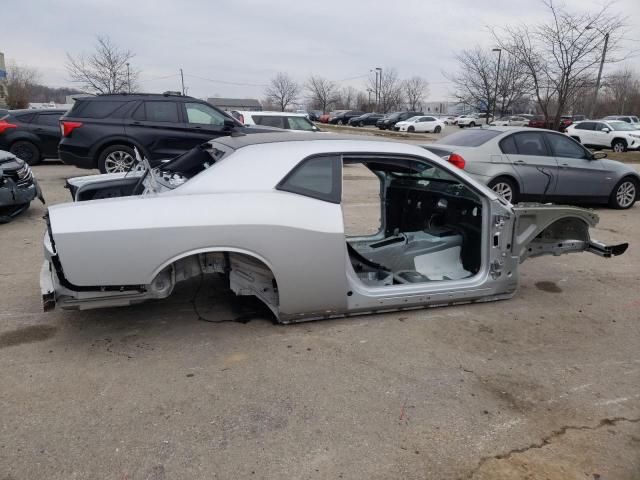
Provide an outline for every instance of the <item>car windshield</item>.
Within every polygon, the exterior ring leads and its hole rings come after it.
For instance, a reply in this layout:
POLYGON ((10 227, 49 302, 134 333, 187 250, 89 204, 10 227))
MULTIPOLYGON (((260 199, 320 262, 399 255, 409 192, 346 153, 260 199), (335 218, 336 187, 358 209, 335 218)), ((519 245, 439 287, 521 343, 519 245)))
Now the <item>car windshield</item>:
POLYGON ((405 120, 405 122, 413 123, 417 122, 419 118, 422 118, 419 116, 413 116, 415 117, 411 117, 405 120))
POLYGON ((635 131, 636 129, 631 125, 630 124, 623 121, 612 121, 607 123, 610 125, 613 130, 620 131, 635 131))
POLYGON ((394 113, 387 115, 386 119, 387 118, 390 119, 395 119, 399 117, 400 115, 400 113, 394 113))
POLYGON ((484 129, 470 129, 451 134, 433 142, 437 144, 457 146, 477 147, 483 144, 502 133, 501 131, 484 129))

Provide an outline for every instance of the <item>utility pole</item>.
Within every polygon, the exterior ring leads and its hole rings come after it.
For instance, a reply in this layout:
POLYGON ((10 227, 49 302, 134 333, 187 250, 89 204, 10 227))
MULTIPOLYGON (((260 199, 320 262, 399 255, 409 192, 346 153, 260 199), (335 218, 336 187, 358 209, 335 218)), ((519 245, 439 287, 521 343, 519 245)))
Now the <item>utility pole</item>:
POLYGON ((181 81, 182 91, 182 95, 185 96, 185 91, 184 80, 183 71, 181 67, 180 69, 181 81))
POLYGON ((376 89, 377 93, 376 98, 376 110, 380 110, 381 91, 382 83, 382 68, 378 67, 376 67, 376 79, 377 77, 376 89))
MULTIPOLYGON (((498 61, 497 68, 496 81, 494 93, 494 100, 492 117, 495 119, 497 102, 497 94, 498 90, 499 78, 501 58, 501 49, 499 48, 495 48, 491 50, 494 52, 498 51, 498 61)), ((489 119, 488 114, 486 118, 486 123, 489 123, 489 119)))
POLYGON ((130 73, 130 66, 129 62, 126 63, 127 73, 127 85, 128 93, 131 93, 130 73))
MULTIPOLYGON (((599 68, 595 89, 593 94, 593 98, 591 103, 590 112, 589 118, 593 118, 596 106, 598 91, 600 87, 602 71, 605 60, 606 54, 609 38, 609 31, 604 36, 604 44, 603 51, 599 68)), ((588 30, 595 27, 587 27, 588 30)))

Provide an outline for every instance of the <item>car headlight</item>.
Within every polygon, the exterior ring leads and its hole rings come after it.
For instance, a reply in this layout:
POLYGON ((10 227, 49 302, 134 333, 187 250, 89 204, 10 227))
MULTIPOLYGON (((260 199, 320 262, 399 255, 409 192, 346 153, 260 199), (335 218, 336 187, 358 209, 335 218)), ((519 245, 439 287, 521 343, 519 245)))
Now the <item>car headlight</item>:
POLYGON ((21 180, 26 178, 29 177, 29 176, 31 172, 30 168, 26 163, 24 166, 20 168, 17 172, 18 179, 21 180))

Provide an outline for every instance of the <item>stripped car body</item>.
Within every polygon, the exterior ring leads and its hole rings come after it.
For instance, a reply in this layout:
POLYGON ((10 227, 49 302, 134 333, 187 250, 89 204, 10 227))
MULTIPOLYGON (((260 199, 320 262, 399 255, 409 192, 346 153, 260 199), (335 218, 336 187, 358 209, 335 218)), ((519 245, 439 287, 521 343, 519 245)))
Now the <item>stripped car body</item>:
POLYGON ((223 274, 236 295, 253 295, 262 300, 282 323, 376 312, 505 299, 516 293, 519 263, 530 256, 588 251, 607 257, 623 253, 627 244, 609 247, 589 239, 589 228, 599 221, 593 212, 581 208, 531 204, 515 207, 444 160, 418 146, 354 137, 297 134, 259 134, 222 138, 157 168, 135 173, 72 179, 69 183, 76 202, 49 207, 44 245, 46 258, 41 271, 41 285, 45 310, 58 306, 79 309, 128 305, 169 295, 177 282, 209 273, 223 274), (380 179, 380 229, 372 235, 345 236, 342 193, 343 167, 355 164, 368 168, 380 179))

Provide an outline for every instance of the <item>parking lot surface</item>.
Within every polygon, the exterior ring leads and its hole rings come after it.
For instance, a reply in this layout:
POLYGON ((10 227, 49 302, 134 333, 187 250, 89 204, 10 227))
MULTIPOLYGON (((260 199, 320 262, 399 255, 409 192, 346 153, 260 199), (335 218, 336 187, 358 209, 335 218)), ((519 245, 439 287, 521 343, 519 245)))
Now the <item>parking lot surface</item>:
MULTIPOLYGON (((628 252, 609 261, 586 253, 528 260, 522 267, 520 290, 512 300, 499 302, 356 317, 283 326, 272 324, 270 315, 253 302, 239 301, 213 281, 183 283, 169 299, 123 309, 41 312, 38 277, 42 260, 43 206, 34 202, 30 210, 0 231, 0 479, 228 479, 253 478, 276 479, 637 479, 640 468, 640 248, 640 204, 627 211, 598 209, 601 219, 592 237, 608 242, 631 242, 628 252)), ((89 173, 51 161, 33 169, 50 205, 68 200, 65 178, 89 173)), ((370 184, 359 171, 346 172, 353 205, 347 220, 357 222, 376 209, 370 184)), ((312 275, 310 264, 300 266, 300 275, 312 275)))

